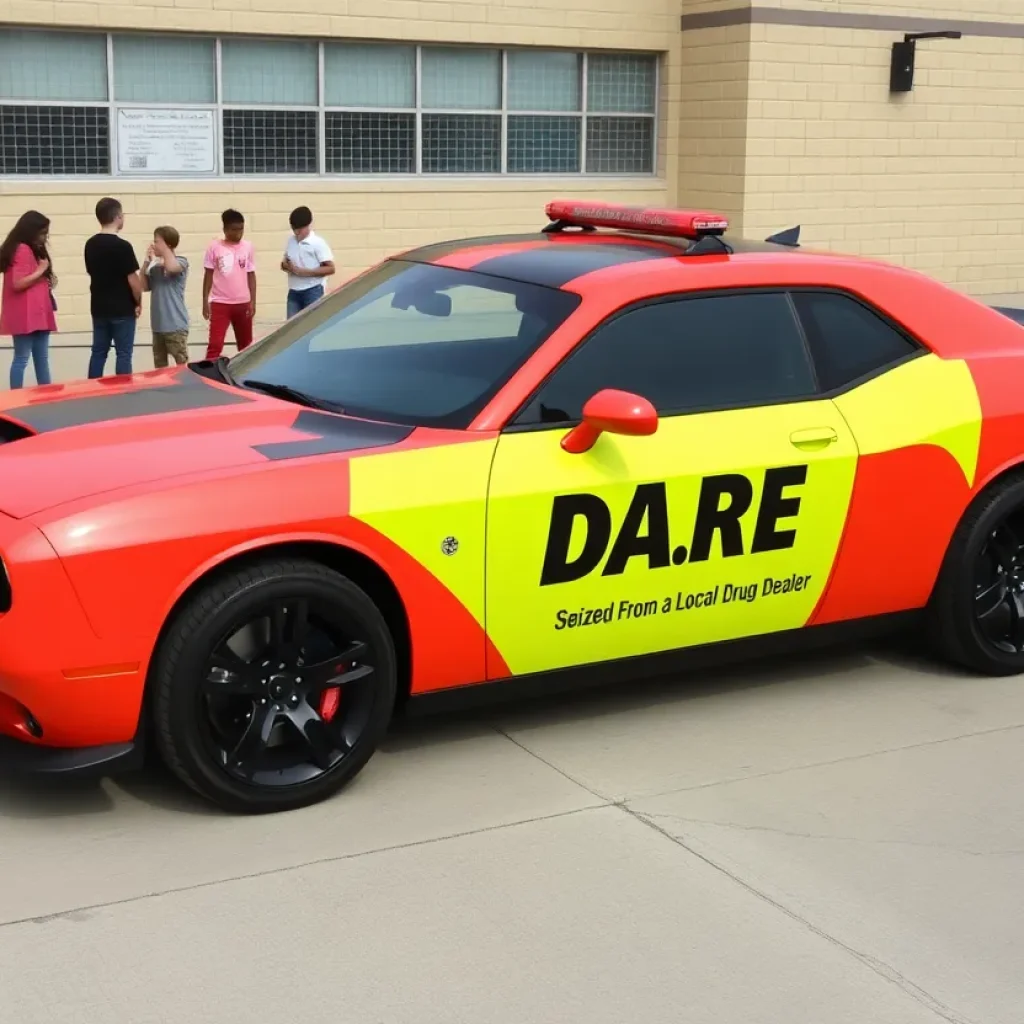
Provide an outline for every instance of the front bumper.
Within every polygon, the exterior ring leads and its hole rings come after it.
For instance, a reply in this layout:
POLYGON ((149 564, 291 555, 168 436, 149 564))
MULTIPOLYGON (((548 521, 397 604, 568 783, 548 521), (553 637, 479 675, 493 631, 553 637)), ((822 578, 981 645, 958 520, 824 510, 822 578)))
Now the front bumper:
POLYGON ((132 742, 75 748, 53 747, 27 742, 8 736, 0 736, 0 773, 12 776, 53 777, 99 777, 136 769, 142 766, 144 751, 141 742, 132 742))
MULTIPOLYGON (((0 736, 12 738, 23 747, 37 746, 54 751, 120 748, 133 742, 139 726, 148 654, 146 644, 136 639, 102 639, 94 632, 62 563, 43 534, 31 524, 0 515, 0 551, 6 567, 13 596, 9 610, 0 614, 0 736)), ((66 756, 39 760, 65 763, 66 756)), ((83 761, 103 760, 103 756, 87 755, 83 761)))

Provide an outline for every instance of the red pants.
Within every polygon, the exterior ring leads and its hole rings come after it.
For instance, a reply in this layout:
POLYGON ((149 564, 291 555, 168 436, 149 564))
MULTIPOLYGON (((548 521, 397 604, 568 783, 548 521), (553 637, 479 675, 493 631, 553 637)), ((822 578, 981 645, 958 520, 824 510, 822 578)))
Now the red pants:
POLYGON ((249 313, 249 303, 238 304, 210 303, 209 339, 206 359, 211 360, 219 358, 223 351, 228 325, 232 327, 237 347, 239 352, 253 343, 253 323, 249 313))

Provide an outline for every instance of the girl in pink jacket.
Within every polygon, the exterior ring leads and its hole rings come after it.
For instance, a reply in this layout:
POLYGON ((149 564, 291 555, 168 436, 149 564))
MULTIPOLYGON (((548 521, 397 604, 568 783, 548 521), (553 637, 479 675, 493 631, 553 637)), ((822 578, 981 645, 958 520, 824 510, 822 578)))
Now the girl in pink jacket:
POLYGON ((37 384, 49 384, 51 380, 48 358, 49 337, 56 329, 54 289, 56 282, 47 246, 50 220, 36 210, 23 214, 0 247, 0 271, 3 275, 2 298, 0 302, 0 335, 13 336, 14 356, 10 371, 10 388, 15 389, 23 387, 25 370, 31 355, 34 366, 37 384))

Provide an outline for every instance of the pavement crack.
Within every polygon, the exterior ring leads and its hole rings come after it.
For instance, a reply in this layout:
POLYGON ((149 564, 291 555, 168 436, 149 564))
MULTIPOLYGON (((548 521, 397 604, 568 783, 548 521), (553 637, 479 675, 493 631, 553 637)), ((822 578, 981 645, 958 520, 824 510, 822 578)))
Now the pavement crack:
POLYGON ((887 755, 921 749, 1024 729, 1024 723, 992 728, 898 746, 885 748, 819 761, 814 761, 766 771, 740 775, 661 790, 638 791, 621 798, 630 800, 649 799, 692 791, 696 791, 774 777, 812 769, 831 767, 887 755))
POLYGON ((767 833, 791 838, 885 846, 907 847, 959 853, 967 856, 987 858, 996 857, 1012 857, 1024 855, 1024 849, 990 850, 981 850, 940 843, 898 839, 870 838, 790 830, 764 825, 725 822, 665 813, 657 813, 645 811, 643 815, 651 820, 675 821, 683 824, 698 825, 737 831, 767 833))
POLYGON ((370 849, 317 858, 278 867, 255 871, 142 893, 123 898, 72 907, 51 914, 35 915, 0 921, 0 930, 26 924, 45 924, 56 921, 72 919, 77 915, 141 902, 165 896, 186 893, 231 883, 286 874, 312 867, 358 859, 377 854, 406 850, 523 826, 565 818, 613 806, 609 801, 578 808, 423 839, 386 845, 370 849))
POLYGON ((552 762, 543 757, 498 726, 492 726, 496 731, 514 745, 584 791, 608 805, 613 804, 613 798, 595 790, 552 762))
POLYGON ((916 1002, 950 1024, 978 1024, 941 1001, 885 961, 855 948, 820 927, 690 845, 682 838, 673 834, 651 817, 621 802, 614 805, 648 828, 662 836, 738 886, 758 900, 773 908, 815 935, 853 958, 889 983, 897 987, 916 1002))

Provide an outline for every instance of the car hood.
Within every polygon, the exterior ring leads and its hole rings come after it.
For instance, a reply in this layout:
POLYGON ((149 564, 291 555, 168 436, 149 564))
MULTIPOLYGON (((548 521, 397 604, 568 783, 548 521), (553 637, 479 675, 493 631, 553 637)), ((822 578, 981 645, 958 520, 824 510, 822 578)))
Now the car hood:
POLYGON ((411 427, 362 420, 304 408, 269 396, 213 382, 185 366, 135 375, 25 389, 0 394, 0 512, 21 518, 64 503, 97 494, 177 476, 310 456, 342 453, 397 444, 413 432, 411 427))

